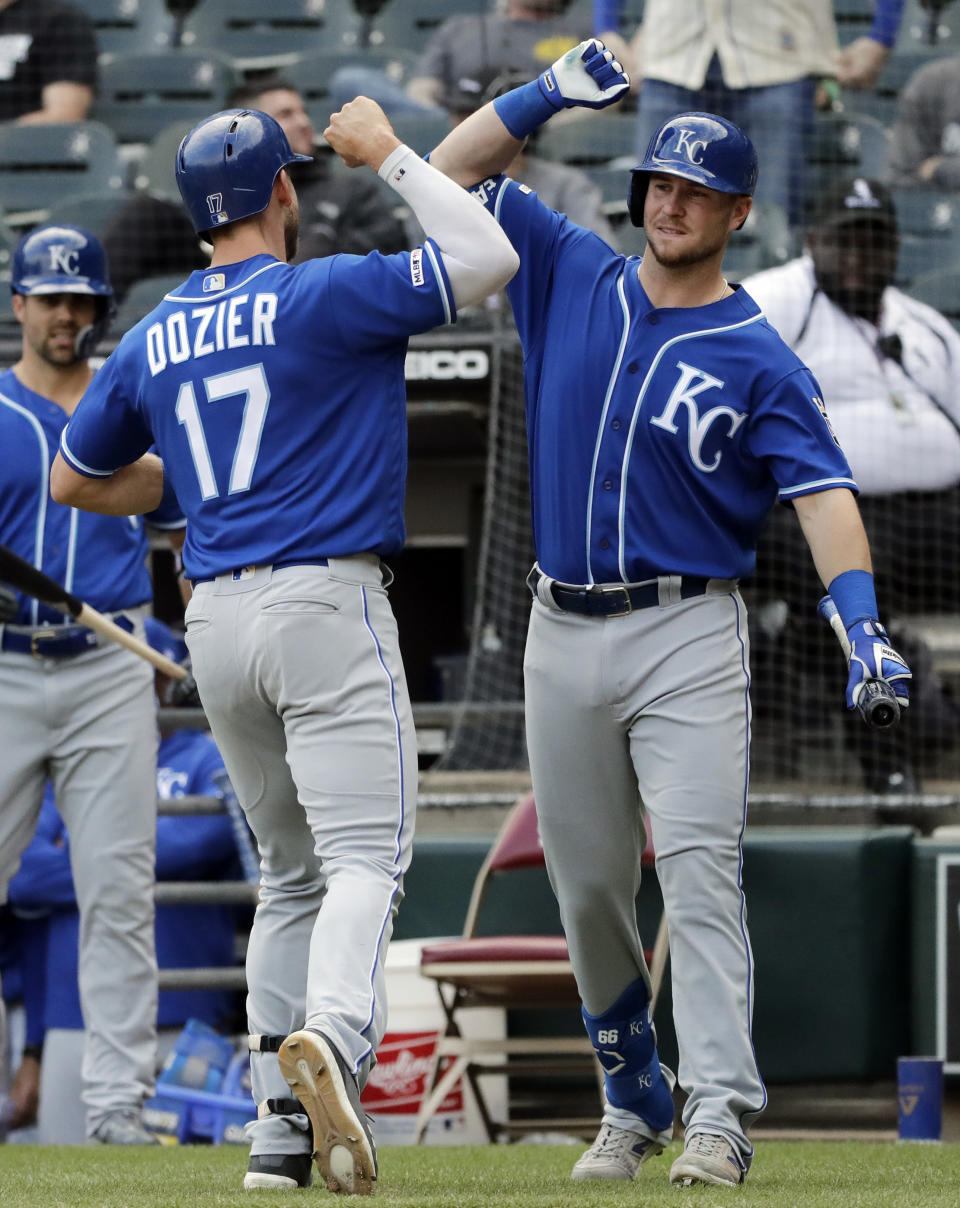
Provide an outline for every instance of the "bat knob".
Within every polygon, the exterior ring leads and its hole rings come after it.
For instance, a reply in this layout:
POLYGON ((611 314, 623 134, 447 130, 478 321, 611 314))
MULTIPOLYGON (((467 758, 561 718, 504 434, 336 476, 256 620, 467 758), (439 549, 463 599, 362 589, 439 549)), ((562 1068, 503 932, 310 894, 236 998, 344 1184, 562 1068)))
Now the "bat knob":
POLYGON ((858 708, 865 723, 872 729, 887 729, 896 725, 900 719, 900 707, 893 689, 885 680, 873 679, 864 683, 858 708))
POLYGON ((202 706, 199 696, 196 682, 192 674, 188 673, 182 680, 175 681, 170 685, 168 700, 171 707, 198 708, 202 706))

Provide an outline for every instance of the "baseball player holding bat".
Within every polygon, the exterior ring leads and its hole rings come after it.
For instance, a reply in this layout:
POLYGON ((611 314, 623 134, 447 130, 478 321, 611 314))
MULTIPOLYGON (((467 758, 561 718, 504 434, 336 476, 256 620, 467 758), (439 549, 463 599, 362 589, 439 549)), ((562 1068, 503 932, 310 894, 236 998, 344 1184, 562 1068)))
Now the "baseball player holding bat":
MULTIPOLYGON (((87 1032, 84 1072, 87 1132, 96 1141, 126 1144, 156 1143, 140 1122, 140 1107, 153 1088, 155 1065, 156 975, 153 929, 153 904, 157 742, 151 670, 142 660, 85 625, 66 621, 62 611, 39 600, 29 585, 11 597, 0 630, 0 707, 4 750, 0 765, 0 902, 35 829, 48 776, 70 835, 82 928, 79 953, 80 989, 87 1032)), ((6 564, 14 577, 16 557, 56 581, 131 635, 141 638, 152 587, 146 567, 148 540, 140 516, 91 516, 49 499, 49 468, 68 420, 94 373, 87 360, 110 319, 112 295, 103 248, 90 233, 70 225, 34 229, 15 248, 12 265, 13 310, 23 329, 21 357, 0 379, 0 541, 15 557, 6 564)), ((161 526, 180 531, 185 523, 175 504, 152 518, 161 526)))
POLYGON ((533 600, 525 658, 526 721, 530 764, 548 870, 557 894, 589 1035, 605 1071, 606 1107, 598 1138, 572 1170, 575 1179, 629 1179, 670 1141, 674 1124, 673 1075, 659 1064, 635 905, 644 833, 641 810, 649 811, 670 936, 686 1145, 669 1172, 673 1184, 742 1183, 753 1155, 747 1131, 767 1102, 752 1044, 753 961, 746 928, 741 863, 749 767, 750 713, 747 624, 737 582, 752 571, 760 526, 777 499, 794 506, 821 576, 836 604, 852 649, 848 704, 855 704, 865 679, 886 679, 906 704, 909 669, 880 642, 869 554, 847 462, 829 429, 817 384, 741 288, 724 280, 721 267, 728 237, 749 215, 758 170, 750 139, 724 118, 699 112, 679 114, 659 128, 630 181, 629 215, 648 237, 644 258, 624 257, 501 174, 525 137, 559 110, 570 106, 605 107, 627 91, 628 81, 609 51, 592 39, 567 53, 535 81, 506 94, 463 121, 432 154, 431 162, 471 191, 494 213, 521 256, 508 292, 524 349, 536 563, 529 577, 533 600))
POLYGON ((75 412, 53 472, 55 498, 97 510, 144 510, 154 505, 168 471, 189 520, 182 561, 195 589, 186 613, 188 645, 203 704, 232 783, 260 847, 262 888, 247 955, 252 1086, 261 1117, 250 1126, 251 1154, 244 1187, 299 1187, 311 1182, 311 1152, 329 1189, 369 1194, 376 1178, 375 1146, 359 1097, 386 1025, 383 961, 411 852, 417 775, 414 727, 381 558, 402 546, 406 456, 404 361, 409 335, 454 320, 457 307, 478 301, 503 286, 516 269, 517 256, 495 221, 464 192, 400 143, 378 105, 362 96, 334 115, 324 136, 349 166, 370 165, 409 203, 428 238, 412 252, 321 258, 293 266, 298 218, 296 191, 286 168, 298 160, 277 122, 257 110, 229 110, 210 117, 185 136, 176 157, 177 179, 192 222, 215 245, 210 269, 194 273, 123 339, 75 412), (164 465, 146 453, 155 439, 164 465))

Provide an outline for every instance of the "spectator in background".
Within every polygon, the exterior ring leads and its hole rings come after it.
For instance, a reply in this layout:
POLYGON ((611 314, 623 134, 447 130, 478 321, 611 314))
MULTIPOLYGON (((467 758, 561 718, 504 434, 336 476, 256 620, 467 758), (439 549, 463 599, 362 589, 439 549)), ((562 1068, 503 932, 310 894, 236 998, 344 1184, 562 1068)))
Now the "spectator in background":
MULTIPOLYGON (((388 113, 448 111, 448 98, 472 95, 474 109, 479 108, 489 87, 499 77, 510 73, 526 80, 538 75, 565 51, 592 35, 591 22, 581 7, 569 15, 570 0, 505 0, 501 11, 451 16, 436 29, 423 51, 414 76, 404 85, 389 80, 382 72, 365 67, 345 67, 331 77, 331 101, 333 109, 362 94, 374 98, 388 113)), ((629 45, 615 32, 599 35, 630 73, 629 45)))
POLYGON ((723 5, 706 5, 700 0, 646 0, 642 28, 632 47, 636 74, 643 76, 640 90, 637 153, 642 158, 652 133, 677 111, 702 110, 721 114, 744 129, 754 143, 762 166, 755 201, 781 206, 795 231, 802 229, 805 200, 805 166, 812 133, 817 84, 823 77, 834 77, 843 88, 872 89, 896 39, 904 0, 875 0, 875 18, 870 34, 839 50, 831 0, 735 0, 723 5))
MULTIPOLYGON (((39 1106, 39 1141, 43 1144, 83 1143, 84 1137, 80 1099, 84 1025, 78 990, 78 937, 80 922, 71 870, 69 837, 48 789, 36 833, 9 888, 10 903, 30 929, 21 947, 22 992, 26 1008, 27 1050, 12 1084, 10 1099, 16 1110, 15 1127, 29 1123, 29 1105, 39 1106), (36 934, 40 922, 45 924, 46 934, 36 934), (28 947, 35 957, 28 968, 28 947)), ((220 797, 228 811, 217 815, 161 815, 157 821, 156 873, 158 881, 216 881, 258 875, 252 841, 212 737, 200 730, 180 728, 162 740, 158 754, 157 791, 161 800, 191 795, 220 797)), ((160 968, 226 967, 236 964, 237 909, 229 905, 204 904, 158 905, 155 916, 157 957, 160 968)), ((231 1032, 243 1030, 242 1002, 226 990, 200 989, 160 992, 157 1027, 173 1039, 190 1017, 231 1032)), ((186 658, 186 644, 161 622, 151 617, 144 622, 147 639, 154 648, 177 662, 186 658)), ((162 703, 169 680, 157 671, 154 688, 162 703)))
MULTIPOLYGON (((314 127, 295 86, 276 74, 237 86, 227 99, 226 108, 256 108, 277 120, 295 153, 315 156, 313 163, 293 164, 289 169, 299 197, 301 221, 299 248, 293 263, 341 252, 361 254, 377 249, 387 255, 409 247, 401 218, 397 217, 385 186, 369 175, 335 170, 330 148, 317 148, 314 127)), ((140 279, 160 274, 187 273, 206 266, 210 254, 199 241, 180 201, 145 193, 134 197, 114 215, 103 235, 115 291, 120 298, 140 279)))
POLYGON ((892 184, 960 190, 960 54, 931 60, 912 75, 901 95, 896 119, 892 132, 892 143, 889 156, 889 178, 892 184))
MULTIPOLYGON (((891 194, 878 181, 854 178, 839 182, 823 199, 807 234, 809 254, 745 279, 743 284, 781 336, 809 366, 822 390, 827 412, 860 490, 859 506, 870 541, 878 590, 889 603, 891 641, 906 655, 915 674, 910 709, 898 731, 878 737, 861 725, 850 728, 870 791, 908 790, 919 785, 918 766, 958 735, 956 710, 941 693, 926 650, 901 618, 912 613, 955 612, 960 589, 956 552, 960 545, 960 336, 944 316, 892 286, 898 255, 898 222, 891 194)), ((772 695, 781 697, 783 664, 840 677, 842 668, 830 630, 812 614, 809 602, 816 589, 814 567, 804 552, 799 526, 786 508, 776 510, 760 543, 754 591, 759 598, 781 598, 789 605, 786 625, 778 641, 772 695)), ((753 677, 758 691, 763 687, 762 658, 753 677)))
POLYGON ((61 0, 0 0, 0 121, 15 120, 22 123, 76 122, 86 118, 93 100, 97 79, 97 46, 93 23, 82 10, 61 0))

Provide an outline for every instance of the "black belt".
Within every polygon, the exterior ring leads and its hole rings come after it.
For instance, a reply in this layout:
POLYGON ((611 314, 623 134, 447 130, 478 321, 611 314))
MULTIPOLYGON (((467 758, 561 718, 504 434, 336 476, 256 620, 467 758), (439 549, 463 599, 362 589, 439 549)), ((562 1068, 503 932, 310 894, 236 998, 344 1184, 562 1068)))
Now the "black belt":
MULTIPOLYGON (((44 626, 35 628, 5 625, 0 636, 0 651, 11 653, 30 654, 39 659, 72 657, 98 647, 101 642, 96 632, 84 626, 71 625, 55 626, 44 626)), ((114 622, 129 633, 134 629, 133 622, 123 614, 113 617, 114 622)))
MULTIPOLYGON (((292 560, 276 562, 263 565, 269 565, 275 570, 301 565, 312 565, 329 566, 328 558, 298 558, 292 560)), ((214 581, 217 576, 206 576, 192 579, 191 584, 196 585, 202 583, 214 581)), ((243 569, 251 569, 248 567, 243 567, 221 572, 225 574, 231 573, 238 575, 243 569)))
MULTIPOLYGON (((597 585, 587 588, 565 586, 555 582, 550 585, 550 594, 559 609, 587 616, 602 617, 612 617, 626 615, 635 610, 660 605, 660 586, 657 580, 635 586, 597 585)), ((679 585, 679 598, 683 600, 706 595, 710 581, 708 577, 682 576, 679 585)))

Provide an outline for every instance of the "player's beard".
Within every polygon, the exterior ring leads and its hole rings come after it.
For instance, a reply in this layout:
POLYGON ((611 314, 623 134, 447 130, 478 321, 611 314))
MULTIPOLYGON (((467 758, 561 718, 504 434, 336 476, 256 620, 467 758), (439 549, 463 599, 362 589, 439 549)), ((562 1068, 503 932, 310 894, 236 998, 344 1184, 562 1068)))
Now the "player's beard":
POLYGON ((69 368, 77 362, 78 358, 76 344, 79 329, 74 329, 63 334, 71 334, 71 342, 69 347, 54 346, 53 342, 55 338, 59 338, 59 333, 51 333, 36 342, 33 346, 35 354, 44 362, 54 368, 61 369, 69 368))
POLYGON ((657 246, 656 232, 646 232, 647 246, 659 264, 668 268, 683 268, 695 266, 722 254, 726 245, 727 234, 725 229, 722 234, 713 239, 685 249, 670 250, 669 244, 657 246))

